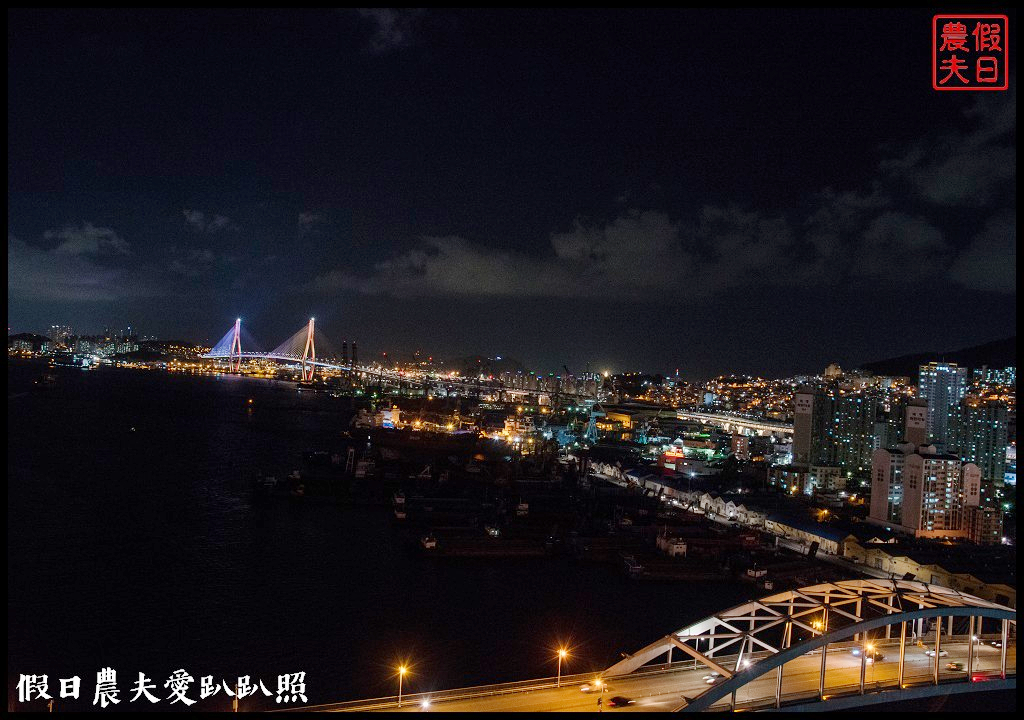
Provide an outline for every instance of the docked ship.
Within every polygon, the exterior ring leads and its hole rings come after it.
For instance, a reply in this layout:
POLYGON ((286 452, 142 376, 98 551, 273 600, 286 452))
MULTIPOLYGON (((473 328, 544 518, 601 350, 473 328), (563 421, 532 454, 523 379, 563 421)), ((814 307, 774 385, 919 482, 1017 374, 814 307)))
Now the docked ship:
POLYGON ((87 369, 93 366, 93 357, 86 355, 81 355, 70 352, 59 352, 54 354, 50 361, 51 365, 55 366, 72 367, 83 369, 87 369))

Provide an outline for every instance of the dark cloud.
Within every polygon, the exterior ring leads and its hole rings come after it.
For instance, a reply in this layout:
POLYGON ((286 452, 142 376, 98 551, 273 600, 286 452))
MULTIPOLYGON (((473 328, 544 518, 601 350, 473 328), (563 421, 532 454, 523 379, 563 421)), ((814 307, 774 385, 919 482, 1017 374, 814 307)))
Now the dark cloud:
POLYGON ((182 211, 187 223, 193 228, 201 232, 213 233, 222 230, 233 227, 232 221, 224 215, 216 214, 209 216, 200 211, 186 209, 182 211))
POLYGON ((549 254, 540 257, 472 243, 458 237, 422 238, 416 247, 375 265, 370 273, 343 270, 322 274, 311 285, 316 291, 353 290, 369 295, 424 296, 595 297, 673 291, 684 297, 707 298, 740 286, 825 284, 847 276, 912 281, 936 274, 942 277, 954 256, 939 230, 921 218, 894 211, 877 212, 887 204, 877 198, 846 194, 826 196, 826 203, 803 224, 805 234, 801 238, 785 217, 771 217, 737 207, 705 206, 690 223, 673 222, 667 214, 655 211, 631 211, 603 225, 576 222, 572 231, 551 234, 549 254))
POLYGON ((569 297, 593 297, 623 289, 637 282, 662 286, 675 279, 667 274, 651 279, 651 267, 686 267, 689 262, 679 243, 678 226, 663 213, 649 211, 621 216, 607 225, 588 225, 579 220, 570 232, 552 234, 549 254, 545 257, 534 257, 521 252, 477 245, 455 236, 422 238, 417 247, 375 265, 372 273, 365 275, 344 270, 323 274, 311 286, 317 290, 349 289, 368 294, 392 295, 401 297, 443 295, 468 296, 569 297))
MULTIPOLYGON (((1002 215, 959 254, 934 214, 949 205, 983 206, 1012 195, 1015 182, 1015 149, 1010 136, 1015 126, 1014 98, 978 99, 963 112, 966 130, 935 135, 904 148, 890 146, 876 176, 867 181, 865 189, 825 190, 810 198, 803 219, 793 224, 785 213, 770 214, 735 205, 707 205, 693 216, 673 221, 667 212, 628 210, 606 223, 576 221, 571 231, 552 233, 547 254, 508 250, 524 243, 494 240, 486 246, 455 236, 421 238, 416 247, 377 263, 367 274, 347 269, 320 274, 310 286, 319 291, 346 289, 372 295, 421 296, 599 297, 607 293, 677 291, 689 297, 713 297, 737 286, 824 285, 867 278, 888 283, 935 279, 977 287, 985 264, 1012 268, 1015 222, 1002 215), (989 249, 999 256, 984 260, 989 249)), ((1013 293, 1015 280, 1002 276, 989 289, 1013 293)), ((620 204, 631 199, 628 191, 614 198, 620 204)))
POLYGON ((101 302, 163 294, 155 283, 145 281, 146 277, 131 273, 115 261, 128 254, 128 244, 111 231, 101 228, 92 228, 87 222, 80 230, 70 231, 66 228, 58 233, 47 233, 45 237, 60 237, 65 241, 51 249, 45 249, 8 235, 8 298, 48 301, 101 302))
POLYGON ((550 235, 550 252, 542 257, 474 244, 458 237, 422 238, 418 247, 375 265, 370 275, 345 270, 328 273, 315 279, 312 288, 322 291, 348 289, 370 294, 405 296, 455 295, 460 296, 571 297, 597 297, 673 290, 687 297, 706 297, 724 289, 751 282, 790 282, 782 267, 786 256, 794 251, 794 236, 784 218, 769 218, 734 207, 724 208, 705 207, 691 226, 685 226, 659 211, 630 211, 604 224, 577 220, 569 232, 557 232, 550 235))
POLYGON ((370 51, 380 54, 410 45, 415 41, 417 27, 423 14, 423 9, 399 8, 363 8, 357 10, 360 16, 372 23, 374 27, 374 33, 370 40, 370 51))
POLYGON ((109 228, 95 226, 88 221, 80 225, 66 225, 59 231, 50 230, 44 233, 44 238, 48 240, 58 239, 62 241, 52 251, 58 255, 78 255, 131 254, 129 244, 109 228))
POLYGON ((207 275, 212 269, 217 261, 217 256, 211 249, 193 249, 182 251, 175 247, 171 252, 175 256, 169 264, 168 269, 172 272, 183 276, 195 278, 207 275))
POLYGON ((746 211, 734 205, 727 208, 707 206, 701 210, 695 239, 698 249, 692 271, 694 275, 690 284, 701 289, 702 293, 713 294, 736 286, 750 284, 786 284, 794 282, 793 269, 799 266, 794 233, 784 217, 767 217, 758 212, 746 211))
POLYGON ((855 275, 872 277, 894 282, 910 282, 941 275, 951 256, 951 250, 939 230, 920 217, 913 217, 903 212, 887 212, 873 219, 860 237, 854 248, 851 266, 855 275))
POLYGON ((324 214, 316 212, 301 212, 298 216, 298 223, 301 228, 307 228, 327 222, 327 218, 324 214))
POLYGON ((984 92, 963 114, 974 126, 968 131, 947 133, 918 142, 897 156, 883 160, 880 166, 885 174, 895 181, 908 181, 921 198, 934 204, 984 207, 1005 197, 1015 189, 1015 139, 1011 136, 1015 129, 1015 89, 1003 97, 991 97, 984 92))
POLYGON ((1016 212, 1011 210, 1005 210, 988 220, 982 230, 974 236, 970 244, 962 251, 949 271, 950 279, 967 288, 1005 293, 1016 293, 1016 212))
POLYGON ((329 218, 324 213, 307 211, 299 213, 298 218, 298 227, 300 236, 318 236, 323 235, 329 224, 329 218))

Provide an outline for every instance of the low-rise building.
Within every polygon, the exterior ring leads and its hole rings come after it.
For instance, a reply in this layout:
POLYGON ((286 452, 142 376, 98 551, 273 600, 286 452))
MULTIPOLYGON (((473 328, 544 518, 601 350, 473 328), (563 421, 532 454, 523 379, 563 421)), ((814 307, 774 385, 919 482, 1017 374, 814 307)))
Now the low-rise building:
POLYGON ((803 517, 778 513, 772 513, 765 519, 765 529, 774 534, 809 547, 816 542, 820 550, 832 555, 842 556, 844 552, 844 544, 849 535, 847 531, 833 527, 827 524, 818 523, 803 517))
POLYGON ((844 556, 857 564, 883 571, 893 578, 915 579, 969 593, 990 601, 1011 607, 1016 607, 1015 566, 1015 554, 1012 548, 993 549, 980 556, 976 547, 964 544, 944 543, 921 544, 912 540, 889 543, 870 542, 851 536, 845 541, 844 556))

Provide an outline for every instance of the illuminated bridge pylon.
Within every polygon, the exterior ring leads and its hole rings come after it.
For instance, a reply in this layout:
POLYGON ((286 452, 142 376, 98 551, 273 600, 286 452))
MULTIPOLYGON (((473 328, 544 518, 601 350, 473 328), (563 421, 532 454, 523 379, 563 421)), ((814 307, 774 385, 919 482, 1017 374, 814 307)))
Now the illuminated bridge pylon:
POLYGON ((253 340, 241 326, 241 319, 237 318, 236 320, 220 340, 204 357, 225 359, 228 363, 229 372, 240 372, 241 364, 243 357, 255 356, 253 340), (245 334, 247 351, 243 351, 242 335, 245 334))
POLYGON ((234 327, 234 334, 228 360, 230 369, 234 372, 239 372, 241 367, 242 351, 241 345, 240 328, 241 319, 237 317, 234 327))
POLYGON ((706 711, 725 698, 730 709, 780 708, 783 704, 822 703, 823 708, 851 707, 864 704, 1015 687, 1016 610, 935 584, 904 580, 861 579, 825 583, 788 591, 736 606, 666 635, 603 671, 604 678, 626 676, 667 655, 670 666, 674 651, 708 669, 707 686, 674 708, 686 712, 706 711), (872 684, 865 683, 869 666, 872 670, 872 684))
POLYGON ((312 382, 314 374, 316 357, 314 335, 315 337, 315 318, 310 318, 308 325, 307 337, 302 358, 302 378, 304 382, 312 382), (308 369, 307 368, 307 359, 309 360, 308 369))
POLYGON ((344 367, 333 360, 334 354, 332 346, 322 334, 317 338, 315 324, 315 318, 310 318, 308 322, 290 337, 270 352, 263 354, 263 357, 298 363, 302 382, 309 382, 313 380, 316 368, 333 368, 344 367), (318 358, 317 353, 317 339, 322 350, 327 350, 318 358))

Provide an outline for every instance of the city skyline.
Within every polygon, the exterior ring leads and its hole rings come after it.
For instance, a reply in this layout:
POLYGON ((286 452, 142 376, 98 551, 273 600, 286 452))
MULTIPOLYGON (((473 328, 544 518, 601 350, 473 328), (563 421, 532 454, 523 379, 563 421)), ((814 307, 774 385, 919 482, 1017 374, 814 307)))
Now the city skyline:
MULTIPOLYGON (((8 327, 10 338, 31 337, 56 341, 58 347, 62 347, 69 338, 98 339, 102 338, 132 340, 137 343, 185 343, 192 346, 211 348, 215 343, 214 339, 174 338, 160 337, 140 333, 130 325, 122 329, 115 328, 108 324, 102 330, 77 328, 63 324, 53 324, 46 328, 16 331, 8 327)), ((592 373, 617 376, 642 375, 669 377, 675 376, 688 382, 705 382, 715 378, 742 377, 797 381, 801 378, 828 376, 831 371, 844 372, 843 365, 833 361, 823 370, 790 373, 772 376, 740 372, 727 369, 715 376, 700 376, 682 372, 680 368, 659 369, 631 367, 613 368, 607 366, 593 367, 588 363, 575 374, 564 365, 547 374, 559 375, 592 373)), ((946 362, 945 356, 989 350, 994 346, 998 346, 994 353, 985 354, 986 360, 961 365, 961 369, 980 369, 1000 370, 1004 364, 999 358, 1005 355, 1007 342, 1015 342, 1015 336, 976 346, 944 352, 927 352, 892 358, 877 358, 870 362, 846 366, 846 370, 872 376, 917 377, 917 372, 893 372, 876 369, 893 363, 912 364, 916 357, 934 357, 932 364, 946 362)), ((507 368, 504 372, 547 372, 548 368, 528 367, 513 355, 489 357, 479 353, 455 357, 435 356, 424 350, 418 349, 406 354, 382 352, 370 353, 370 364, 386 364, 398 366, 426 362, 437 365, 467 363, 476 359, 487 360, 507 368)), ((359 341, 345 339, 337 346, 331 343, 326 346, 327 356, 340 358, 348 356, 347 348, 359 341)), ((244 346, 246 352, 269 352, 270 346, 255 340, 246 328, 244 346)))
POLYGON ((510 356, 544 370, 586 366, 661 372, 678 367, 697 378, 733 372, 773 377, 818 371, 832 361, 848 366, 920 351, 953 350, 1009 336, 1015 325, 1015 93, 936 93, 909 68, 927 66, 931 14, 921 11, 631 13, 605 12, 319 11, 11 12, 10 27, 9 148, 9 326, 136 324, 157 337, 213 340, 239 314, 267 340, 287 336, 303 318, 315 314, 337 340, 357 338, 365 353, 510 356), (884 53, 860 52, 867 35, 884 53), (890 81, 891 91, 875 92, 877 77, 890 81), (820 33, 831 24, 859 32, 820 33))

